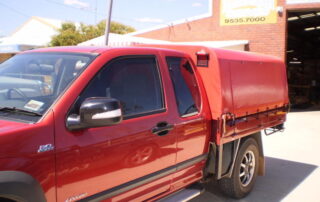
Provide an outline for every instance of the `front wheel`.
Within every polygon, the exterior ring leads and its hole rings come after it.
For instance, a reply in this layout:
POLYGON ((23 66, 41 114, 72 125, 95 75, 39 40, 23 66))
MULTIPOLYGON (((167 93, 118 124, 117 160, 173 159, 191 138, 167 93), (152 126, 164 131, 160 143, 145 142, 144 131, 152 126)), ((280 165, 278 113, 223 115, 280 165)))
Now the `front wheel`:
POLYGON ((224 178, 219 181, 220 189, 227 195, 237 199, 242 198, 249 194, 253 187, 256 180, 259 164, 259 151, 257 143, 253 138, 248 138, 241 146, 238 155, 236 159, 233 171, 231 178, 224 178))

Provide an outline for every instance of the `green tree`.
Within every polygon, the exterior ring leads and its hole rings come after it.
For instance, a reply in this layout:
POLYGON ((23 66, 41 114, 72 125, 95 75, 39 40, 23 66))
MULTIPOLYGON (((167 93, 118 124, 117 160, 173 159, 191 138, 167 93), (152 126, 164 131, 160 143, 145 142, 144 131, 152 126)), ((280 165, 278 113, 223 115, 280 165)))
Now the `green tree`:
POLYGON ((75 45, 82 42, 83 40, 83 34, 81 34, 79 30, 78 31, 74 23, 67 22, 69 23, 63 23, 61 27, 58 31, 58 34, 54 36, 53 37, 50 43, 50 46, 58 46, 71 45, 75 45))
MULTIPOLYGON (((58 31, 58 34, 52 37, 52 39, 49 45, 52 46, 60 46, 75 45, 84 41, 90 40, 90 39, 98 37, 104 34, 105 30, 105 21, 102 21, 96 25, 88 25, 82 24, 78 27, 73 23, 69 22, 65 23, 63 23, 61 27, 58 31)), ((136 31, 133 27, 129 26, 116 22, 111 22, 110 29, 110 33, 124 34, 132 32, 136 31)))
MULTIPOLYGON (((125 34, 136 31, 133 27, 129 26, 116 22, 112 21, 110 25, 110 32, 112 33, 121 34, 125 34)), ((97 24, 97 28, 100 32, 102 30, 104 35, 104 32, 106 23, 105 21, 101 21, 101 22, 97 24)))

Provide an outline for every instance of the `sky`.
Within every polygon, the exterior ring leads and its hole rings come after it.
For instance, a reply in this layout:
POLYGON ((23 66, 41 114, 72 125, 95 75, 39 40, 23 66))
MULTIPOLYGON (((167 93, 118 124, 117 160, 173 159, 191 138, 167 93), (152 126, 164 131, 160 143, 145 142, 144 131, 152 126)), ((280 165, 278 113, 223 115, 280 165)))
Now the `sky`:
MULTIPOLYGON (((64 21, 81 22, 87 24, 96 24, 108 15, 108 10, 109 0, 0 0, 0 36, 8 36, 12 33, 32 16, 37 16, 47 18, 56 19, 64 21)), ((132 26, 137 30, 141 30, 151 28, 158 25, 167 24, 169 25, 172 21, 184 19, 190 17, 208 13, 209 11, 209 0, 113 0, 112 20, 128 25, 132 26)))

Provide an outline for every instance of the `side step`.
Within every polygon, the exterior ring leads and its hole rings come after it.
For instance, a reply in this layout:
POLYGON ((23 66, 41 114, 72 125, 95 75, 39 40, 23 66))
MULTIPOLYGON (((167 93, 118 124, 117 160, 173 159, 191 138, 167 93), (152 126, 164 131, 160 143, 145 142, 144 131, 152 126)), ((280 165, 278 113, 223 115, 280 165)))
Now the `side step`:
POLYGON ((185 202, 190 200, 198 196, 204 192, 204 189, 200 184, 196 183, 198 184, 194 184, 186 188, 172 194, 162 199, 158 200, 158 202, 185 202))

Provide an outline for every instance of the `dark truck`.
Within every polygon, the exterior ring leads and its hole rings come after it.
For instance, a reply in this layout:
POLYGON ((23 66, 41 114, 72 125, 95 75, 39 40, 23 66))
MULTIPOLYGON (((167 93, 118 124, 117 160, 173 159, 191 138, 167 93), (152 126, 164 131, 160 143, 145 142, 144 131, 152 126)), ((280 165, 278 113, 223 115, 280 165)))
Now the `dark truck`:
POLYGON ((273 57, 244 52, 239 52, 196 46, 152 45, 148 46, 119 48, 95 47, 70 47, 50 48, 28 51, 17 55, 0 65, 0 201, 153 201, 179 201, 188 200, 202 193, 201 183, 210 180, 217 180, 223 192, 234 198, 244 197, 251 191, 258 175, 264 175, 264 156, 260 131, 265 130, 270 134, 282 130, 288 108, 287 82, 285 66, 283 62, 273 57))

